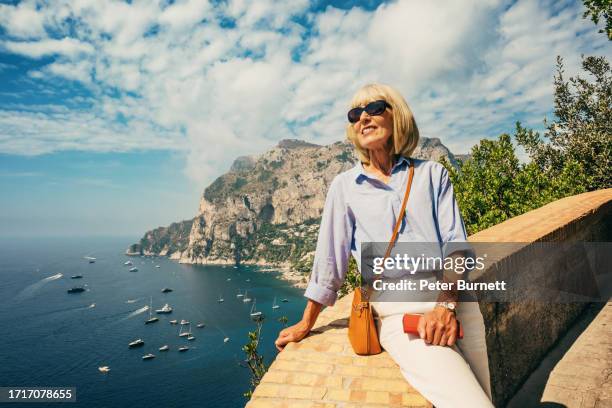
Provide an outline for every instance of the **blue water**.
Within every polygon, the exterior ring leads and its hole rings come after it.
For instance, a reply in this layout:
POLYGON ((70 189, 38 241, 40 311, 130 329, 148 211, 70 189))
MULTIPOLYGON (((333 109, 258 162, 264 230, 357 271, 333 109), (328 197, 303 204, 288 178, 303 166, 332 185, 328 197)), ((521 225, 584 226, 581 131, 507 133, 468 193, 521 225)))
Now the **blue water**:
POLYGON ((165 258, 128 257, 122 254, 131 241, 124 238, 95 238, 89 239, 36 239, 0 240, 0 386, 54 386, 77 387, 77 402, 69 406, 85 407, 242 407, 246 401, 242 395, 249 387, 250 372, 240 364, 244 357, 241 349, 255 325, 249 316, 251 304, 246 304, 236 297, 238 290, 247 290, 265 316, 260 350, 268 363, 276 354, 273 342, 282 326, 276 319, 286 315, 291 323, 300 319, 305 302, 301 291, 278 279, 278 274, 259 272, 257 267, 241 266, 237 269, 231 267, 182 265, 165 258), (144 310, 153 296, 153 310, 168 302, 175 310, 169 315, 158 315, 160 322, 144 325, 149 312, 144 310), (193 342, 178 337, 179 326, 168 324, 173 319, 192 321, 193 342), (87 292, 68 295, 67 288, 86 284, 87 292), (128 349, 128 343, 137 338, 145 340, 144 348, 128 349), (140 271, 131 273, 123 263, 130 259, 140 271), (156 359, 144 362, 141 358, 146 353, 155 353, 156 359), (184 344, 191 346, 189 351, 179 354, 177 347, 184 344), (109 374, 99 373, 98 366, 110 366, 109 374), (278 298, 280 309, 271 310, 274 296, 278 298), (159 352, 158 348, 166 343, 172 349, 168 352, 159 352), (84 256, 97 257, 96 262, 90 265, 84 256), (174 292, 161 294, 162 287, 171 287, 174 292), (83 280, 69 279, 74 274, 83 274, 83 280), (204 329, 194 327, 197 322, 205 322, 204 329), (220 294, 226 301, 217 303, 220 294), (281 298, 287 298, 289 303, 280 303, 281 298))

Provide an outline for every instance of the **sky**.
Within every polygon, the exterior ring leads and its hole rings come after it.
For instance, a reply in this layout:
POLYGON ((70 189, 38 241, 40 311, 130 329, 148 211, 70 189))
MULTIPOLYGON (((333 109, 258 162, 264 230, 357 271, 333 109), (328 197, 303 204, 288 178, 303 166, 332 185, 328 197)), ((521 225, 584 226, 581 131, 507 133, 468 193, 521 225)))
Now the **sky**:
POLYGON ((80 0, 0 2, 0 237, 120 235, 138 237, 149 229, 195 216, 203 188, 226 171, 237 156, 265 152, 283 139, 292 138, 323 144, 343 140, 348 102, 358 87, 371 82, 386 82, 401 91, 411 107, 423 136, 439 138, 453 153, 466 153, 481 139, 513 131, 515 120, 541 130, 544 117, 552 118, 552 84, 557 54, 564 58, 567 77, 579 72, 581 54, 611 56, 611 47, 590 20, 584 20, 581 1, 496 0, 424 1, 413 0, 371 1, 176 0, 119 1, 80 0))

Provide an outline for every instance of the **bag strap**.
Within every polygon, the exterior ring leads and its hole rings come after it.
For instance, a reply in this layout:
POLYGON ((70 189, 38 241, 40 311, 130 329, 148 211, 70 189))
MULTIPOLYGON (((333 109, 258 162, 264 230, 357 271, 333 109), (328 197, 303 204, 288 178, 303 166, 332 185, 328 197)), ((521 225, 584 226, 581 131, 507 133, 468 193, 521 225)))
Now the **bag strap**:
MULTIPOLYGON (((402 220, 405 214, 406 205, 410 194, 412 182, 414 174, 414 166, 413 161, 414 160, 410 159, 408 180, 402 204, 401 209, 394 227, 393 233, 388 245, 384 258, 384 260, 388 258, 393 248, 398 235, 402 220)), ((362 296, 362 303, 370 302, 369 301, 370 290, 365 290, 361 286, 362 296)))

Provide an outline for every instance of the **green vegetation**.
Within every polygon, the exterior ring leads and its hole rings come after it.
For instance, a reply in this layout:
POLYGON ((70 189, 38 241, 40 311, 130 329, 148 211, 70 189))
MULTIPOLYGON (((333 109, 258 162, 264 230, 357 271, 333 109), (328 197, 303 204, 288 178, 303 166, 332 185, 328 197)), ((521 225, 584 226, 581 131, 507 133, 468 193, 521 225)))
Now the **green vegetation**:
POLYGON ((261 329, 263 324, 264 317, 256 319, 256 330, 248 333, 249 342, 243 346, 242 349, 246 357, 242 365, 250 370, 251 374, 250 389, 243 394, 245 398, 250 399, 254 390, 260 382, 266 372, 268 367, 265 364, 263 356, 259 354, 258 347, 261 334, 261 329))
POLYGON ((582 0, 587 10, 583 13, 583 18, 586 18, 590 17, 593 22, 597 25, 599 23, 599 19, 602 18, 605 22, 605 29, 600 29, 599 32, 606 34, 609 40, 612 40, 612 1, 608 0, 582 0))

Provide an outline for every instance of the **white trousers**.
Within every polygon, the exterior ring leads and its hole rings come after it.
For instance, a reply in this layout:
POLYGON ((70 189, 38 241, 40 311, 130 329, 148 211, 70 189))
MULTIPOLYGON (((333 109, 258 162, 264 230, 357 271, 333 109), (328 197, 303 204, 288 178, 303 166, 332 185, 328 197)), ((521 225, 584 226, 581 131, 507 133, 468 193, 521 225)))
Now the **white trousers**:
POLYGON ((378 317, 377 322, 381 345, 399 366, 403 375, 409 383, 437 408, 471 408, 492 407, 489 369, 483 317, 476 302, 459 303, 457 310, 457 318, 464 327, 464 338, 457 341, 453 347, 429 345, 417 335, 411 335, 403 332, 402 318, 404 313, 424 313, 435 308, 435 302, 379 302, 371 301, 374 312, 378 317))

